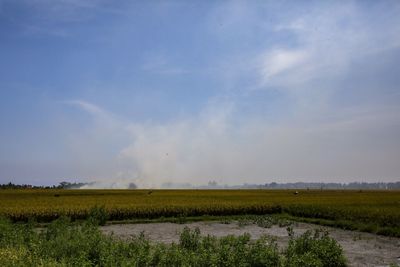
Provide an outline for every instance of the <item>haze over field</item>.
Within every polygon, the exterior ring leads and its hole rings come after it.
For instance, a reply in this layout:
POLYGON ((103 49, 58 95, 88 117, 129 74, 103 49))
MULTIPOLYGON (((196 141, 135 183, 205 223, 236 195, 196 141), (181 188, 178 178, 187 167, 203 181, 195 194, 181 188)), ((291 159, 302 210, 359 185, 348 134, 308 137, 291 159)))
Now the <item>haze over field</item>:
POLYGON ((97 181, 101 188, 117 183, 123 187, 133 181, 140 187, 157 187, 165 183, 207 184, 210 180, 223 184, 232 184, 307 181, 305 182, 399 181, 400 171, 400 1, 176 1, 0 0, 0 183, 56 184, 61 181, 97 181))

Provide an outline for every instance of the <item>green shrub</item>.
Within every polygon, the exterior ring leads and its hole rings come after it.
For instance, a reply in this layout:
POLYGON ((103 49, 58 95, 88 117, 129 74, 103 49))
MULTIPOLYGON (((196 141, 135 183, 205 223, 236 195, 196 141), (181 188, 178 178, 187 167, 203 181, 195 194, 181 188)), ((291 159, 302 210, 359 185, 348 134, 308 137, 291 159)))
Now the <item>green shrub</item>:
POLYGON ((88 217, 88 222, 93 224, 96 225, 105 225, 109 217, 109 216, 104 206, 94 206, 89 210, 88 217))
POLYGON ((181 233, 179 242, 175 244, 152 243, 145 237, 143 233, 128 240, 123 241, 110 236, 103 235, 97 226, 92 223, 77 224, 72 222, 69 218, 61 217, 42 231, 35 230, 32 224, 14 224, 6 220, 0 220, 0 266, 159 266, 274 266, 278 267, 293 266, 311 266, 315 267, 324 266, 328 267, 341 266, 345 263, 341 249, 338 244, 325 233, 318 232, 312 233, 308 232, 296 239, 289 227, 290 242, 287 250, 283 252, 279 250, 275 240, 265 237, 252 241, 249 234, 238 236, 227 236, 220 238, 212 236, 201 236, 199 228, 192 230, 186 227, 181 233))
POLYGON ((200 232, 199 228, 194 228, 196 229, 192 231, 186 226, 185 226, 180 236, 179 245, 183 248, 189 250, 193 250, 193 251, 197 250, 200 244, 201 239, 200 232))
POLYGON ((336 267, 346 266, 346 262, 344 257, 342 248, 340 246, 335 240, 328 236, 328 233, 315 229, 314 234, 310 231, 305 232, 304 234, 297 238, 294 237, 292 230, 288 228, 290 238, 288 246, 286 250, 287 266, 313 266, 336 267), (307 262, 312 265, 304 265, 300 262, 307 262))

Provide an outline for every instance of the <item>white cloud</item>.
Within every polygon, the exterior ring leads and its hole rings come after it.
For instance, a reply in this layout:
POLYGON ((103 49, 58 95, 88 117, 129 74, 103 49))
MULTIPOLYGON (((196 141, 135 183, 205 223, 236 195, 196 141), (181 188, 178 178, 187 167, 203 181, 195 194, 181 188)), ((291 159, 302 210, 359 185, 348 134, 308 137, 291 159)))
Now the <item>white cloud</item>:
POLYGON ((68 104, 75 105, 92 114, 92 115, 96 115, 105 116, 107 112, 102 109, 96 105, 92 103, 82 100, 72 100, 68 101, 64 101, 64 103, 68 104))
POLYGON ((299 14, 294 17, 284 17, 278 25, 274 27, 275 34, 291 34, 295 39, 289 49, 286 41, 281 47, 277 44, 267 47, 261 54, 262 62, 258 64, 260 80, 262 87, 277 86, 283 89, 310 90, 310 82, 317 80, 335 80, 349 73, 354 62, 366 59, 373 55, 398 48, 400 43, 399 17, 391 17, 392 23, 388 29, 387 21, 380 21, 375 25, 370 20, 374 11, 367 15, 359 10, 361 10, 357 3, 351 2, 337 4, 333 3, 329 5, 316 5, 305 14, 299 14))
POLYGON ((269 80, 273 78, 278 75, 297 67, 298 69, 307 59, 307 52, 302 50, 291 50, 277 49, 268 52, 263 56, 261 74, 265 84, 267 84, 269 80))

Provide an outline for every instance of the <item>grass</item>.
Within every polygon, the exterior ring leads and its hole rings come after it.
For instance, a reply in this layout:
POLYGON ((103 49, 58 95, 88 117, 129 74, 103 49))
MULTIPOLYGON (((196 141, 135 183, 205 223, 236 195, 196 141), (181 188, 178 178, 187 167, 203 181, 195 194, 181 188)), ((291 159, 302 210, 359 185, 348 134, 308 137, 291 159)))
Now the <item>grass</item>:
POLYGON ((344 257, 342 248, 326 233, 317 231, 313 232, 308 232, 298 237, 294 237, 292 230, 288 227, 289 241, 288 247, 284 250, 280 250, 274 240, 265 236, 255 241, 251 241, 249 233, 239 236, 229 236, 218 238, 211 236, 202 236, 198 229, 192 230, 185 228, 181 234, 179 242, 168 245, 159 243, 152 243, 142 235, 137 236, 125 241, 118 240, 112 236, 106 236, 101 233, 94 222, 98 222, 96 218, 80 223, 71 223, 70 218, 62 217, 49 224, 47 228, 42 231, 36 231, 31 223, 23 224, 16 224, 4 219, 0 219, 0 266, 142 266, 265 266, 290 267, 294 266, 331 267, 345 266, 346 262, 344 257))
POLYGON ((354 230, 358 230, 392 236, 400 236, 400 191, 366 191, 336 190, 299 190, 299 194, 295 195, 292 190, 124 190, 0 190, 0 215, 15 221, 28 221, 31 217, 40 222, 49 222, 62 216, 67 216, 75 220, 83 220, 89 217, 92 207, 104 207, 105 217, 101 220, 133 222, 160 221, 183 222, 190 220, 209 220, 215 217, 222 221, 234 216, 274 214, 294 220, 308 222, 354 230))

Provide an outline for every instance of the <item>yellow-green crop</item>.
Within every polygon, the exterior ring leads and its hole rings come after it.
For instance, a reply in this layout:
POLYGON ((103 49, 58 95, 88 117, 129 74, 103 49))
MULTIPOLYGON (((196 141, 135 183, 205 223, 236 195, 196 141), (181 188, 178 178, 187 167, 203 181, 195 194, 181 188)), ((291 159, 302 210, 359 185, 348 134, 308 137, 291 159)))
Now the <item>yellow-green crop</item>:
MULTIPOLYGON (((298 217, 323 219, 340 222, 350 222, 354 224, 364 224, 371 228, 390 228, 398 231, 400 227, 400 191, 361 191, 339 190, 300 190, 298 194, 293 194, 294 190, 0 190, 0 216, 4 216, 16 221, 25 221, 31 218, 44 222, 50 221, 63 215, 76 219, 86 218, 89 210, 94 206, 104 206, 111 220, 181 216, 262 214, 285 213, 298 217)), ((365 229, 373 232, 377 229, 365 229)))

